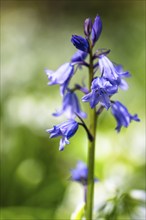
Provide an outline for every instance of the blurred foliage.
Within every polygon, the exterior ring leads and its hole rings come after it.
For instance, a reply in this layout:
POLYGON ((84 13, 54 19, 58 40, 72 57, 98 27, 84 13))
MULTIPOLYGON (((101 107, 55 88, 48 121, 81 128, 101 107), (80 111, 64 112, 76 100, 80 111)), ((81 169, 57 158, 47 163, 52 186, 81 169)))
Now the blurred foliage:
MULTIPOLYGON (((64 117, 53 118, 51 114, 61 105, 61 99, 58 93, 58 86, 47 87, 47 78, 44 73, 44 68, 55 69, 63 63, 69 61, 75 49, 70 42, 71 34, 83 34, 82 25, 85 18, 89 17, 94 18, 97 13, 101 16, 103 23, 103 31, 97 46, 111 49, 110 58, 118 63, 124 64, 124 69, 130 71, 133 77, 128 79, 129 89, 126 93, 121 91, 116 97, 124 103, 132 114, 138 113, 141 123, 132 123, 128 129, 123 129, 119 135, 114 131, 115 121, 109 112, 103 112, 98 124, 96 154, 95 172, 101 182, 95 185, 95 204, 98 204, 97 215, 104 219, 129 219, 125 217, 112 217, 116 215, 127 216, 127 202, 132 208, 130 220, 144 219, 143 204, 135 203, 128 194, 134 189, 145 190, 145 150, 144 146, 145 128, 144 124, 145 118, 145 93, 144 89, 145 85, 144 77, 145 69, 145 23, 144 18, 145 10, 145 1, 66 1, 16 0, 2 0, 1 9, 1 105, 1 177, 0 181, 1 189, 1 219, 7 220, 16 219, 68 219, 78 204, 82 203, 83 194, 81 186, 68 180, 70 175, 69 171, 79 159, 86 161, 87 149, 87 142, 84 130, 80 128, 76 136, 71 139, 71 144, 62 152, 58 151, 58 139, 50 140, 45 130, 64 120, 64 117), (110 200, 111 189, 108 188, 112 185, 121 191, 117 190, 110 200), (134 207, 142 207, 136 211, 141 214, 141 218, 137 217, 134 207)), ((86 70, 82 70, 73 78, 73 82, 81 80, 87 80, 86 70)), ((82 103, 82 108, 86 109, 88 105, 82 103)))
POLYGON ((96 219, 100 219, 111 220, 115 219, 119 220, 122 219, 126 220, 135 219, 144 219, 143 216, 144 218, 145 199, 146 195, 145 192, 141 191, 131 191, 131 194, 126 192, 121 193, 120 191, 117 191, 113 197, 108 199, 105 203, 101 204, 99 208, 98 206, 96 219), (141 196, 137 198, 135 198, 133 195, 136 194, 141 196), (144 212, 138 212, 138 208, 140 208, 142 209, 140 210, 144 212))

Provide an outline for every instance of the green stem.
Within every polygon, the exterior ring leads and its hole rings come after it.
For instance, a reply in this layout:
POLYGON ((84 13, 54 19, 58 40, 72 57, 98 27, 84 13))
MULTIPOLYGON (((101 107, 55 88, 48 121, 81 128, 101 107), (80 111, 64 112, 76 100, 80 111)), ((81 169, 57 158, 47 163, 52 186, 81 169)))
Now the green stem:
MULTIPOLYGON (((86 220, 92 220, 93 201, 94 189, 94 166, 95 148, 95 142, 96 124, 96 110, 90 108, 89 111, 89 129, 91 133, 94 138, 94 140, 92 141, 88 140, 88 177, 87 194, 86 212, 86 220)), ((93 79, 94 72, 93 74, 93 64, 92 53, 92 49, 90 46, 90 58, 89 75, 89 89, 91 88, 91 84, 93 79)))

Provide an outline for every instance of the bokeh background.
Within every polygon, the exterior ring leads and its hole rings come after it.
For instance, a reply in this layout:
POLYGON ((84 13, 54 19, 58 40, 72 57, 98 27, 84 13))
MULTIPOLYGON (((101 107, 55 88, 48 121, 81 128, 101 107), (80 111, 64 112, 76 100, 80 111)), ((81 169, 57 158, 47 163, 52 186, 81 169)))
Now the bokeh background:
MULTIPOLYGON (((145 212, 143 204, 145 196, 145 89, 145 1, 80 1, 74 0, 70 1, 56 0, 52 1, 38 0, 1 0, 1 122, 1 138, 1 177, 0 181, 1 189, 1 219, 7 220, 22 219, 29 220, 42 219, 69 219, 71 214, 83 201, 83 190, 80 185, 69 180, 71 168, 75 167, 77 161, 82 160, 86 163, 87 153, 87 140, 84 130, 80 128, 76 135, 71 139, 71 144, 67 146, 63 152, 58 151, 58 138, 50 140, 45 130, 63 121, 65 117, 54 118, 51 114, 62 105, 58 86, 48 87, 48 81, 44 71, 46 67, 53 70, 57 69, 61 64, 68 62, 76 50, 70 42, 71 34, 83 35, 83 23, 85 18, 90 17, 94 19, 97 13, 101 16, 103 23, 103 32, 95 48, 111 48, 110 59, 123 65, 125 70, 129 70, 133 77, 128 79, 129 91, 121 91, 114 97, 124 103, 132 114, 138 113, 141 123, 132 122, 128 129, 123 128, 119 135, 114 130, 116 123, 110 112, 104 112, 100 118, 97 128, 97 133, 95 174, 101 181, 95 185, 95 211, 98 216, 100 210, 102 219, 123 220, 129 219, 141 220, 145 219, 145 212)), ((84 69, 74 76, 73 83, 77 80, 87 79, 87 73, 84 69)), ((88 104, 82 104, 82 109, 86 110, 88 104)))

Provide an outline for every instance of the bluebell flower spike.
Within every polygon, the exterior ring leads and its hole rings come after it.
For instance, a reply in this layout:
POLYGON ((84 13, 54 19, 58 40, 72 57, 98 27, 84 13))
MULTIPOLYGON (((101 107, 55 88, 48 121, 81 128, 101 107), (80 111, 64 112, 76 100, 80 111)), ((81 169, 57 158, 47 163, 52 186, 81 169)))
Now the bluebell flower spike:
POLYGON ((115 102, 111 101, 111 97, 118 92, 118 87, 124 90, 128 89, 128 83, 123 79, 131 76, 128 71, 124 71, 121 65, 118 65, 110 61, 110 60, 107 56, 110 50, 102 48, 97 50, 96 51, 91 58, 93 62, 97 58, 98 58, 97 62, 94 62, 93 69, 93 76, 99 68, 101 75, 92 79, 92 82, 90 90, 85 87, 87 86, 81 86, 76 83, 73 89, 69 89, 68 85, 69 85, 71 79, 75 73, 77 69, 83 65, 89 68, 90 64, 85 61, 86 58, 99 38, 102 31, 102 22, 98 14, 95 18, 93 25, 90 18, 87 18, 84 23, 84 28, 85 38, 81 36, 76 35, 72 35, 71 41, 78 50, 71 58, 70 62, 66 63, 61 66, 55 71, 50 70, 46 69, 46 73, 48 77, 49 81, 48 85, 53 85, 57 84, 60 85, 60 93, 63 97, 63 102, 61 110, 53 114, 55 116, 59 116, 65 113, 69 120, 52 128, 47 130, 50 134, 50 137, 56 137, 61 136, 60 145, 60 150, 63 150, 65 145, 70 143, 69 142, 70 137, 74 135, 78 129, 78 125, 82 125, 85 129, 87 133, 89 141, 93 141, 94 138, 90 132, 90 131, 82 119, 87 115, 81 111, 79 101, 75 93, 76 89, 82 91, 84 94, 81 101, 90 103, 91 108, 95 108, 99 103, 100 105, 96 110, 97 115, 101 114, 104 108, 107 110, 111 107, 112 114, 113 114, 117 121, 117 125, 116 130, 119 132, 122 126, 127 127, 132 120, 139 121, 138 115, 131 115, 128 111, 126 107, 117 101, 115 102), (77 123, 74 119, 77 115, 81 122, 82 123, 77 123))

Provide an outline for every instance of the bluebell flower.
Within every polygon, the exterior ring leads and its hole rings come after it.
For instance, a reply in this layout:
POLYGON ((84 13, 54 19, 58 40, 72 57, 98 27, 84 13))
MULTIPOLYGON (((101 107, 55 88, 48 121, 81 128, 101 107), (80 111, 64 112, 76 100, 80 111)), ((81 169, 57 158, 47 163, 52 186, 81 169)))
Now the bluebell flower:
POLYGON ((107 109, 109 108, 111 103, 110 102, 110 96, 116 93, 118 89, 117 85, 113 85, 107 80, 103 78, 99 77, 98 77, 93 80, 91 88, 91 92, 86 95, 82 98, 82 101, 91 103, 90 104, 91 108, 93 108, 99 103, 107 109))
POLYGON ((79 161, 76 166, 76 168, 71 170, 71 178, 74 182, 75 181, 82 183, 83 185, 87 185, 88 173, 88 169, 86 165, 86 164, 81 161, 79 161))
POLYGON ((85 118, 86 117, 86 113, 85 113, 81 111, 79 102, 78 98, 74 92, 70 91, 68 91, 65 95, 63 99, 63 104, 62 108, 59 112, 52 114, 55 116, 59 116, 63 114, 64 113, 65 113, 68 119, 72 119, 76 117, 76 114, 80 116, 81 118, 85 118))
MULTIPOLYGON (((76 166, 76 168, 71 170, 71 180, 76 181, 84 185, 87 185, 88 174, 88 170, 87 166, 84 162, 80 161, 79 160, 76 166)), ((94 178, 94 181, 98 181, 98 179, 96 178, 94 178)))
POLYGON ((71 59, 71 63, 72 65, 79 64, 79 65, 84 63, 84 61, 86 58, 88 54, 88 53, 85 52, 80 50, 76 50, 78 51, 73 55, 71 59))
POLYGON ((124 77, 129 77, 130 75, 128 71, 124 72, 122 68, 120 67, 122 66, 117 66, 112 63, 106 56, 102 54, 98 57, 99 59, 99 65, 100 71, 102 75, 102 77, 106 78, 108 80, 113 84, 116 84, 123 89, 127 89, 127 84, 121 79, 124 77))
POLYGON ((59 149, 60 151, 64 150, 65 145, 70 143, 69 140, 76 132, 78 129, 78 123, 74 120, 69 120, 67 121, 57 125, 50 129, 45 130, 49 133, 50 133, 50 138, 52 138, 62 136, 61 141, 60 139, 60 144, 59 149))
POLYGON ((60 85, 60 89, 61 95, 63 95, 67 87, 70 80, 74 73, 74 68, 70 63, 66 63, 62 65, 55 71, 50 70, 46 69, 45 71, 48 77, 48 79, 51 81, 47 84, 50 85, 58 84, 60 85))
POLYGON ((100 18, 100 16, 96 16, 94 21, 92 29, 91 36, 92 45, 94 46, 94 45, 98 39, 101 33, 102 29, 102 22, 100 18))
POLYGON ((140 121, 140 120, 137 115, 138 114, 132 115, 130 114, 127 109, 123 104, 118 101, 114 101, 116 102, 112 102, 111 109, 112 113, 115 118, 117 122, 117 127, 115 129, 118 131, 116 132, 120 132, 122 126, 127 127, 128 127, 130 123, 132 120, 136 121, 140 121))
POLYGON ((76 48, 87 53, 89 52, 89 44, 87 40, 81 36, 76 35, 72 35, 71 41, 76 48))

